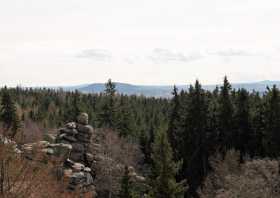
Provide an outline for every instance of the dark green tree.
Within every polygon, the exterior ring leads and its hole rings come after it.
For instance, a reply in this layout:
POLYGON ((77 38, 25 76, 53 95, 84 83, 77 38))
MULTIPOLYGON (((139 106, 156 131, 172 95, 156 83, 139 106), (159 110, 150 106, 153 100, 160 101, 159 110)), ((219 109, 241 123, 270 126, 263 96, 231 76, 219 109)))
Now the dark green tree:
POLYGON ((138 134, 136 134, 135 120, 131 111, 131 108, 127 100, 126 100, 123 95, 120 100, 120 105, 118 106, 117 119, 117 125, 116 127, 119 132, 119 135, 122 137, 126 137, 131 136, 129 137, 134 137, 138 134))
POLYGON ((178 94, 178 90, 176 86, 174 86, 172 94, 173 94, 173 97, 171 103, 172 107, 171 108, 171 112, 169 115, 169 121, 168 132, 169 141, 173 150, 174 155, 174 159, 177 161, 180 160, 180 152, 182 144, 182 136, 183 134, 182 129, 182 125, 181 108, 180 99, 178 94))
POLYGON ((153 166, 153 173, 151 185, 152 185, 151 192, 152 197, 161 198, 177 198, 184 197, 184 188, 182 183, 177 183, 175 177, 179 169, 179 165, 173 161, 173 154, 172 149, 168 141, 168 138, 165 129, 161 129, 157 134, 153 148, 152 156, 153 166))
POLYGON ((145 130, 142 130, 140 133, 139 140, 140 148, 144 156, 144 163, 148 163, 150 160, 149 161, 150 157, 150 153, 151 151, 149 149, 149 137, 145 130))
POLYGON ((202 184, 207 174, 210 169, 209 159, 209 151, 207 139, 207 129, 208 109, 208 105, 204 91, 201 87, 200 83, 196 80, 195 86, 190 86, 189 90, 188 101, 186 109, 185 123, 185 129, 183 137, 184 146, 181 152, 183 156, 183 165, 182 174, 186 179, 189 185, 189 189, 186 193, 186 197, 198 197, 197 190, 202 184))
POLYGON ((236 129, 232 140, 235 144, 235 148, 240 151, 240 163, 243 163, 245 154, 249 154, 249 148, 250 138, 252 138, 252 132, 250 120, 250 114, 249 97, 249 93, 244 89, 242 89, 237 92, 236 112, 235 117, 235 129, 236 129))
POLYGON ((62 114, 64 118, 63 117, 64 122, 76 121, 78 120, 76 120, 79 114, 84 111, 87 111, 87 108, 85 108, 82 102, 81 97, 82 94, 78 91, 76 90, 75 92, 67 93, 66 97, 65 101, 66 99, 63 109, 63 113, 60 114, 62 114))
POLYGON ((116 118, 116 100, 115 102, 116 85, 109 79, 107 83, 105 85, 105 95, 104 102, 101 109, 100 118, 100 124, 102 127, 115 128, 117 123, 116 118))
POLYGON ((251 99, 250 106, 252 106, 251 110, 252 118, 251 125, 252 123, 252 138, 250 139, 249 148, 249 152, 251 157, 265 157, 266 154, 264 145, 265 139, 265 107, 263 99, 259 94, 254 92, 251 96, 251 99))
POLYGON ((209 153, 214 154, 217 152, 218 147, 218 143, 219 125, 219 118, 218 114, 219 100, 218 102, 219 96, 219 89, 220 88, 216 87, 213 92, 209 94, 207 99, 209 102, 208 111, 207 128, 207 137, 209 149, 209 153))
POLYGON ((219 134, 218 136, 219 150, 224 158, 225 155, 227 150, 228 150, 233 147, 232 141, 233 125, 233 106, 232 101, 230 96, 231 86, 226 77, 225 76, 223 86, 222 85, 219 100, 218 118, 219 122, 219 134))
POLYGON ((280 98, 279 91, 276 87, 275 84, 272 89, 269 89, 269 90, 266 101, 265 110, 265 123, 266 143, 266 149, 268 154, 272 157, 279 157, 280 151, 280 143, 279 145, 280 139, 280 132, 279 134, 280 128, 280 98))
POLYGON ((3 122, 3 126, 6 131, 11 130, 11 134, 7 134, 13 138, 18 130, 20 126, 20 122, 18 117, 17 115, 15 102, 13 100, 11 94, 10 94, 8 89, 5 87, 2 92, 1 107, 1 121, 3 122))
POLYGON ((116 84, 111 81, 111 79, 109 79, 105 85, 105 91, 106 95, 108 95, 112 97, 115 95, 116 91, 116 84))

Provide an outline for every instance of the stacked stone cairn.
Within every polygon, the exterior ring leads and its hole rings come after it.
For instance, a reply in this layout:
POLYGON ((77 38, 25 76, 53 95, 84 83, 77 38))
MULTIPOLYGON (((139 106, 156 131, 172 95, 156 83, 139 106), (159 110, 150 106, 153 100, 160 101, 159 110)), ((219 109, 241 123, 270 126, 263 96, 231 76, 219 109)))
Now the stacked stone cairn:
MULTIPOLYGON (((12 145, 15 152, 33 161, 37 161, 41 163, 51 163, 56 166, 54 171, 55 175, 64 181, 67 187, 66 189, 70 195, 78 193, 80 198, 93 198, 97 196, 94 184, 95 172, 94 168, 96 168, 98 163, 103 161, 114 160, 102 154, 101 150, 101 145, 98 141, 98 133, 93 135, 95 135, 94 142, 91 142, 93 134, 93 128, 88 123, 88 115, 85 113, 81 113, 78 117, 76 122, 71 122, 66 124, 64 128, 58 129, 57 134, 47 134, 44 141, 40 141, 38 142, 25 144, 20 147, 14 142, 0 136, 0 142, 12 145)), ((145 183, 145 178, 137 174, 134 168, 130 166, 129 169, 129 174, 136 182, 145 183)), ((116 165, 111 168, 123 169, 125 165, 116 163, 116 165)))
POLYGON ((64 164, 64 175, 69 178, 69 184, 68 189, 74 191, 78 189, 83 192, 91 192, 95 190, 93 184, 93 179, 94 173, 91 169, 93 162, 93 156, 91 152, 91 146, 90 148, 91 138, 93 134, 93 129, 88 123, 88 115, 85 113, 83 113, 78 116, 77 123, 73 122, 66 124, 65 128, 60 129, 56 141, 58 143, 67 144, 72 146, 72 148, 69 157, 64 164))
POLYGON ((48 160, 53 159, 59 159, 63 163, 60 167, 58 172, 61 177, 68 183, 67 188, 69 193, 73 192, 78 192, 85 197, 96 197, 95 187, 93 183, 94 181, 94 170, 92 170, 93 165, 95 161, 92 153, 91 144, 91 139, 93 134, 93 130, 92 126, 88 125, 88 115, 85 113, 81 113, 78 117, 77 122, 71 122, 66 124, 65 127, 58 130, 58 134, 56 136, 52 135, 47 135, 45 139, 48 141, 42 141, 35 143, 23 145, 23 149, 25 156, 31 159, 35 159, 33 153, 35 148, 43 153, 48 156, 48 160))

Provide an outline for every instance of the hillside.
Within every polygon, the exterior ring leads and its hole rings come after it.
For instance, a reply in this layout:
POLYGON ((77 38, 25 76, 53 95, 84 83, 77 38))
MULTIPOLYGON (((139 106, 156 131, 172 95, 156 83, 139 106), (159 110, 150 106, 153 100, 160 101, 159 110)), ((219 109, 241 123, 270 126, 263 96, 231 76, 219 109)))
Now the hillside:
MULTIPOLYGON (((171 97, 172 89, 173 89, 173 85, 158 86, 152 85, 136 85, 124 83, 121 83, 117 82, 116 85, 116 89, 118 93, 120 93, 128 95, 141 95, 149 97, 171 97)), ((263 93, 266 91, 267 87, 271 87, 275 84, 278 88, 280 85, 280 81, 259 81, 261 82, 247 83, 241 83, 231 84, 234 89, 244 88, 250 92, 254 90, 263 93)), ((101 83, 95 83, 91 84, 85 84, 76 86, 72 86, 62 87, 64 90, 69 91, 78 90, 84 93, 99 93, 104 91, 105 89, 105 84, 101 83)), ((222 86, 220 85, 203 85, 203 88, 210 91, 214 90, 216 86, 222 86)), ((186 85, 177 85, 178 89, 181 90, 185 90, 190 86, 186 85)))
MULTIPOLYGON (((121 93, 130 90, 128 93, 157 90, 164 91, 161 86, 139 86, 119 83, 115 86, 110 80, 106 83, 106 90, 104 94, 84 94, 80 92, 66 92, 62 90, 46 89, 4 88, 0 89, 1 112, 0 121, 0 162, 5 162, 0 165, 0 180, 2 179, 2 192, 0 183, 0 197, 45 197, 45 192, 50 193, 52 197, 76 197, 82 193, 81 197, 102 198, 130 197, 118 195, 128 193, 143 197, 152 194, 152 198, 157 198, 163 193, 170 193, 166 197, 184 198, 183 193, 188 197, 214 198, 223 197, 232 198, 238 196, 242 198, 251 197, 264 197, 279 198, 279 171, 280 135, 280 91, 276 88, 268 89, 262 96, 241 89, 233 94, 230 83, 225 77, 222 88, 205 93, 198 81, 187 92, 175 93, 172 99, 115 95, 117 87, 121 93), (174 189, 178 189, 179 196, 173 195, 174 189), (8 187, 11 180, 16 185, 8 187), (177 182, 176 175, 183 179, 177 182), (27 184, 19 188, 19 183, 27 184), (165 184, 162 188, 157 182, 165 184), (181 170, 176 169, 182 163, 181 170), (28 170, 27 174, 20 170, 28 170), (151 169, 155 175, 151 175, 151 169)), ((243 87, 248 89, 269 87, 277 82, 265 81, 253 84, 234 84, 234 88, 243 87)), ((90 91, 103 92, 104 86, 100 84, 90 91)), ((216 86, 208 85, 203 88, 212 89, 216 86)), ((69 86, 67 90, 76 89, 69 86)))

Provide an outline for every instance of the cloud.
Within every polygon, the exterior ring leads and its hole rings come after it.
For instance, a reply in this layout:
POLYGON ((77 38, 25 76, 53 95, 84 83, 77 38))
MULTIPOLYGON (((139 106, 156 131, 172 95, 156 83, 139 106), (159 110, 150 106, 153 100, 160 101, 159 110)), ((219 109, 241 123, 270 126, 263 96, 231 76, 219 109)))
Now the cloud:
POLYGON ((242 56, 254 56, 257 54, 243 50, 237 49, 233 49, 232 48, 228 49, 215 51, 208 51, 207 53, 210 55, 214 55, 223 57, 227 57, 242 56))
POLYGON ((87 50, 83 50, 80 54, 77 55, 78 58, 87 58, 95 61, 102 62, 109 62, 111 61, 113 56, 112 55, 110 51, 102 49, 85 49, 87 50))
POLYGON ((193 53, 189 55, 185 55, 184 53, 180 52, 173 51, 166 49, 159 48, 155 48, 152 52, 147 58, 155 63, 160 63, 179 62, 189 62, 201 59, 204 57, 201 54, 197 53, 193 53))
POLYGON ((134 59, 130 57, 127 57, 123 59, 124 62, 128 64, 135 64, 135 59, 134 59))

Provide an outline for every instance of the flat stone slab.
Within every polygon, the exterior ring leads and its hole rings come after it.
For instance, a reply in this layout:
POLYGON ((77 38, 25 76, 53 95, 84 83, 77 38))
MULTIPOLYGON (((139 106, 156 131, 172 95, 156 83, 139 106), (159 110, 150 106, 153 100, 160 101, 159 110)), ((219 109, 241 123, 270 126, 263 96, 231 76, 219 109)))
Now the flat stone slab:
POLYGON ((73 170, 78 172, 84 170, 85 166, 84 164, 78 163, 74 163, 73 167, 72 165, 73 170))

